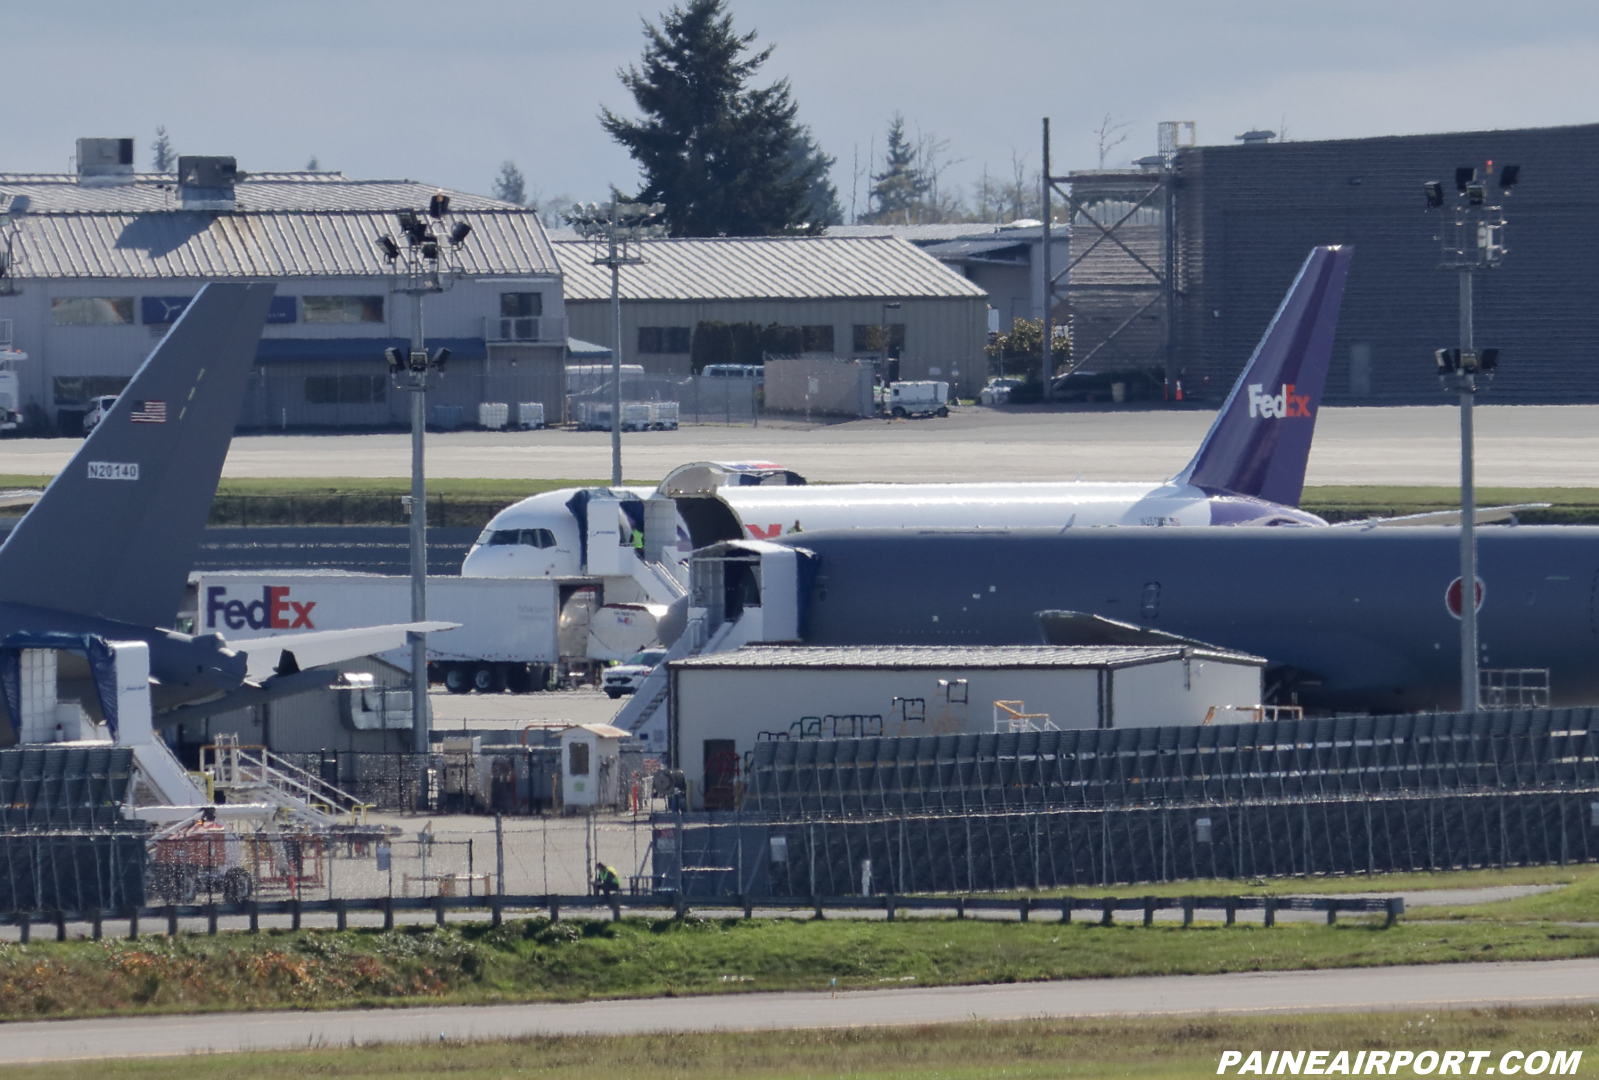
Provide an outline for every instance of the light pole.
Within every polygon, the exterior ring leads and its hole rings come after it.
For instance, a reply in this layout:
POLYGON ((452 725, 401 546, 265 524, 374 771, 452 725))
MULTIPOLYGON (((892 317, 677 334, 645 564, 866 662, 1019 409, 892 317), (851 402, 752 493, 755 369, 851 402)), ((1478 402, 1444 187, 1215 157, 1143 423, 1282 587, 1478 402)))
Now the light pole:
POLYGON ((592 264, 607 266, 611 272, 611 297, 613 337, 611 441, 612 449, 611 485, 616 488, 622 484, 621 442, 621 391, 622 327, 619 288, 620 267, 645 263, 640 248, 643 239, 665 236, 665 205, 623 202, 614 193, 609 204, 574 204, 565 215, 567 221, 581 234, 595 241, 598 247, 592 264))
MULTIPOLYGON (((1475 348, 1472 305, 1474 273, 1497 267, 1506 253, 1504 241, 1505 220, 1501 206, 1489 205, 1488 177, 1494 175, 1491 159, 1481 180, 1475 167, 1456 168, 1454 197, 1450 201, 1454 224, 1441 230, 1441 268, 1455 270, 1459 278, 1458 348, 1434 351, 1443 389, 1457 394, 1460 408, 1461 451, 1461 511, 1459 596, 1462 711, 1475 712, 1480 704, 1477 614, 1479 599, 1476 569, 1473 404, 1479 375, 1485 383, 1496 370, 1500 350, 1475 348)), ((1424 184, 1427 210, 1442 209, 1447 204, 1442 182, 1430 181, 1424 184)), ((1519 180, 1519 166, 1505 166, 1498 175, 1498 194, 1508 196, 1519 180)))
MULTIPOLYGON (((403 210, 397 215, 404 248, 388 233, 377 238, 378 247, 393 267, 392 294, 411 297, 411 342, 407 353, 390 347, 385 354, 395 385, 410 392, 412 478, 410 501, 411 622, 420 623, 426 620, 426 508, 424 458, 426 400, 429 372, 436 372, 442 377, 450 350, 441 348, 430 358, 424 343, 423 298, 448 289, 455 255, 473 229, 469 222, 457 221, 442 239, 434 229, 442 230, 449 211, 449 197, 441 192, 433 196, 426 212, 403 210)), ((425 632, 409 632, 412 662, 412 746, 414 753, 425 754, 430 751, 430 724, 425 632)))

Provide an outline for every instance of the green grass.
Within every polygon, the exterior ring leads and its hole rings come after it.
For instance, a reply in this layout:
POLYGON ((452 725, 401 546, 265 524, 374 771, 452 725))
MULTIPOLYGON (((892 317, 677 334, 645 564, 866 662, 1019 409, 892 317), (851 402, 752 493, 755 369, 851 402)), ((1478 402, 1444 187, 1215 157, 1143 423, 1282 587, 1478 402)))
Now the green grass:
POLYGON ((587 999, 777 990, 856 989, 1090 978, 1599 956, 1599 929, 1530 922, 1420 922, 1383 929, 1380 922, 1343 916, 1338 926, 1283 922, 1274 928, 1206 922, 1186 930, 1174 924, 1101 926, 1080 921, 1067 925, 1038 918, 1028 923, 949 919, 904 919, 891 924, 855 920, 627 919, 622 922, 515 920, 496 930, 483 925, 374 931, 231 934, 120 941, 0 945, 0 1019, 124 1013, 587 999))
MULTIPOLYGON (((1395 516, 1459 508, 1459 488, 1391 485, 1369 486, 1319 486, 1306 488, 1301 499, 1301 507, 1334 522, 1384 516, 1395 516)), ((1517 512, 1518 521, 1528 524, 1599 524, 1599 488, 1527 488, 1479 487, 1476 491, 1477 505, 1482 506, 1552 503, 1548 509, 1517 512)))
POLYGON ((418 1043, 360 1047, 16 1066, 6 1069, 10 1080, 272 1080, 302 1077, 484 1080, 529 1074, 554 1080, 799 1080, 803 1078, 848 1077, 852 1080, 973 1080, 977 1078, 1134 1077, 1144 1080, 1214 1075, 1224 1050, 1347 1050, 1352 1060, 1360 1050, 1491 1050, 1494 1063, 1506 1049, 1583 1051, 1582 1075, 1592 1075, 1599 1052, 1599 1023, 1590 1007, 1242 1018, 1224 1017, 1012 1021, 835 1030, 557 1037, 466 1043, 418 1043))

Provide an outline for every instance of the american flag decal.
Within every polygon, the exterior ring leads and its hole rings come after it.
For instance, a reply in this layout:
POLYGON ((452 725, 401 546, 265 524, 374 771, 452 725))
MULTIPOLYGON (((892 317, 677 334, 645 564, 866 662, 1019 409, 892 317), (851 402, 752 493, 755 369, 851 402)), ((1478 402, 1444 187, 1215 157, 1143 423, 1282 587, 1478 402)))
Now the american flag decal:
POLYGON ((133 423, 166 423, 166 403, 161 400, 148 400, 136 403, 130 415, 133 423))

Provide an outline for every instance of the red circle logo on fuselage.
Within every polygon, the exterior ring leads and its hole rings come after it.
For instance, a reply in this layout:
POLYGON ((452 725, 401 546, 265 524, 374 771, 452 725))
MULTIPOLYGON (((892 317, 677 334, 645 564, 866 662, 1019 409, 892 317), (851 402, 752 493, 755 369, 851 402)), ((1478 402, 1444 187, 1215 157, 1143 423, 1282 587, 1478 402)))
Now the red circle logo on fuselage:
MULTIPOLYGON (((1448 610, 1454 618, 1459 619, 1461 615, 1462 579, 1457 577, 1449 585, 1446 591, 1445 602, 1448 610)), ((1484 584, 1479 577, 1476 581, 1474 610, 1481 611, 1484 595, 1484 584)))

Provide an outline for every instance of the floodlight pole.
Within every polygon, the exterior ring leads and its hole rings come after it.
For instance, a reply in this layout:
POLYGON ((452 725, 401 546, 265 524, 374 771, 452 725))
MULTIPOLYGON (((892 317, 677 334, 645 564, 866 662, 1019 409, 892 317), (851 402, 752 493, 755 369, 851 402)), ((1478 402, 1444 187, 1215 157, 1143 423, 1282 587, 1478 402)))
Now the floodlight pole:
MULTIPOLYGON (((413 300, 410 352, 406 388, 410 394, 411 432, 411 481, 409 534, 410 548, 411 621, 417 624, 426 620, 426 587, 427 567, 425 469, 424 462, 427 378, 426 353, 423 322, 423 298, 430 292, 439 291, 439 286, 414 279, 402 292, 413 300), (423 359, 420 370, 416 359, 419 353, 423 359)), ((411 650, 412 682, 412 752, 423 754, 430 752, 430 717, 425 633, 412 631, 407 634, 411 650)))
POLYGON ((1041 279, 1044 309, 1042 315, 1041 382, 1042 400, 1047 403, 1052 401, 1053 393, 1052 302, 1053 298, 1051 217, 1052 191, 1050 148, 1050 119, 1046 116, 1042 121, 1042 158, 1041 209, 1042 226, 1041 279))
MULTIPOLYGON (((1476 387, 1474 373, 1462 370, 1458 380, 1461 440, 1461 459, 1460 606, 1462 712, 1475 712, 1479 703, 1479 661, 1477 637, 1477 605, 1476 600, 1477 560, 1475 529, 1473 401, 1476 387)), ((1474 353, 1472 304, 1473 284, 1472 268, 1462 267, 1459 272, 1459 335, 1462 357, 1474 353)))
POLYGON ((611 307, 613 334, 611 445, 612 453, 611 484, 613 488, 620 487, 623 481, 621 451, 621 381, 622 325, 619 291, 619 277, 621 262, 618 257, 617 232, 615 225, 618 220, 618 200, 613 192, 610 217, 614 227, 608 230, 608 264, 611 274, 611 307))

